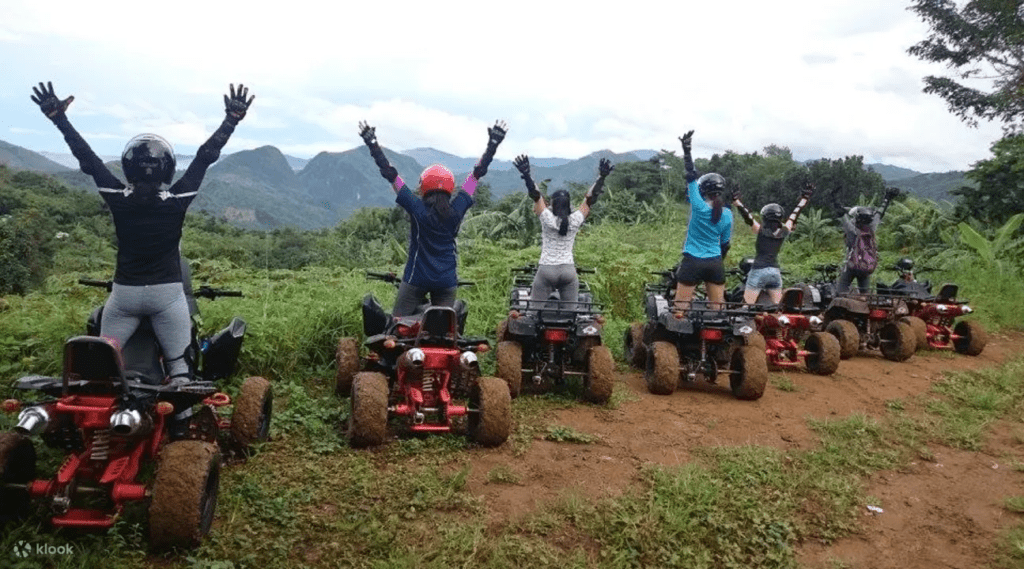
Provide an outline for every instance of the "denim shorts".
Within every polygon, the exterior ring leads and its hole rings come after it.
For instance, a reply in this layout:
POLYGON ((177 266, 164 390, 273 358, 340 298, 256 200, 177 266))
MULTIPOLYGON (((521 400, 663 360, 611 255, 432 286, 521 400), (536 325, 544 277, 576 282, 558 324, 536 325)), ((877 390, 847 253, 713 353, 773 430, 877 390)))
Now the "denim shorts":
POLYGON ((746 284, 746 288, 752 290, 769 290, 782 288, 782 279, 780 269, 776 267, 764 267, 766 268, 754 269, 749 272, 746 284))

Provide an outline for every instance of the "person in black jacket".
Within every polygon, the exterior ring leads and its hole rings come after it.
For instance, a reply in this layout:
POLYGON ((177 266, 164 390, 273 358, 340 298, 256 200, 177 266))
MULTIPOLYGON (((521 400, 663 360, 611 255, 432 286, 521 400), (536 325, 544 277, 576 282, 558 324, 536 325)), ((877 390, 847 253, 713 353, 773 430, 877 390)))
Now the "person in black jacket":
POLYGON ((101 335, 123 347, 145 317, 149 318, 163 352, 169 381, 187 381, 191 379, 190 363, 185 358, 191 339, 191 324, 182 279, 180 260, 180 242, 186 210, 196 195, 208 167, 216 161, 236 126, 245 116, 255 96, 248 96, 248 89, 240 84, 237 90, 230 84, 230 96, 224 95, 225 118, 217 130, 198 150, 195 157, 181 178, 172 184, 176 166, 175 155, 169 143, 157 135, 147 134, 136 136, 126 146, 122 155, 122 165, 127 183, 120 180, 111 172, 71 124, 65 112, 75 97, 57 98, 51 81, 33 88, 34 94, 31 98, 62 133, 82 171, 92 177, 111 212, 118 242, 116 264, 112 290, 104 307, 101 323, 101 335))

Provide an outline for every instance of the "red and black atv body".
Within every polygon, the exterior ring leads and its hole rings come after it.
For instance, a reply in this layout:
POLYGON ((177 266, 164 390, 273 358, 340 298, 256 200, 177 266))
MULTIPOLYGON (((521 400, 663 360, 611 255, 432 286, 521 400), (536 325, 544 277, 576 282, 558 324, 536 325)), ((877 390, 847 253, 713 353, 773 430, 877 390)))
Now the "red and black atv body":
POLYGON ((878 350, 886 359, 899 362, 906 361, 916 352, 917 346, 915 332, 901 319, 909 314, 909 307, 903 298, 892 295, 849 292, 835 295, 824 313, 825 329, 839 340, 841 359, 849 359, 864 350, 878 350))
MULTIPOLYGON (((506 384, 496 377, 480 377, 477 353, 490 350, 486 338, 463 338, 460 333, 460 324, 465 322, 464 302, 461 315, 454 307, 428 306, 419 314, 395 318, 386 314, 369 295, 364 301, 364 330, 371 331, 364 341, 368 354, 360 360, 358 344, 354 338, 341 338, 337 351, 336 393, 342 396, 351 395, 352 410, 349 416, 348 437, 351 445, 363 447, 382 444, 386 437, 389 417, 400 418, 408 430, 415 433, 442 433, 455 431, 457 418, 466 417, 469 437, 486 446, 501 445, 509 436, 511 428, 511 399, 506 384), (457 401, 468 400, 465 405, 457 401), (377 328, 382 321, 385 327, 377 328)), ((398 278, 393 274, 368 273, 369 277, 398 284, 398 278)))
MULTIPOLYGON (((909 308, 909 315, 902 318, 914 331, 918 349, 953 350, 959 353, 975 356, 980 354, 987 343, 987 333, 978 321, 956 320, 962 316, 970 314, 974 312, 965 299, 957 299, 958 285, 950 283, 943 284, 936 295, 932 293, 932 284, 928 281, 917 281, 913 270, 894 265, 886 268, 898 272, 900 276, 889 287, 877 286, 878 292, 903 297, 909 308)), ((920 273, 933 269, 925 268, 916 270, 920 273)))
MULTIPOLYGON (((497 375, 508 384, 512 396, 516 397, 521 392, 541 393, 567 386, 571 377, 581 378, 585 399, 598 404, 606 404, 612 393, 614 381, 614 360, 608 348, 603 345, 601 334, 605 320, 601 312, 602 306, 594 302, 589 284, 581 280, 578 298, 576 302, 560 300, 556 291, 547 299, 531 299, 531 287, 537 267, 532 265, 513 269, 514 278, 510 298, 509 316, 498 325, 497 333, 498 345, 496 351, 497 375)), ((577 274, 594 273, 593 269, 577 268, 577 274)))
POLYGON ((777 306, 765 307, 764 311, 754 317, 758 332, 764 339, 767 362, 770 367, 781 368, 796 368, 802 364, 809 372, 821 375, 831 375, 837 370, 840 362, 840 346, 838 340, 832 335, 823 331, 823 321, 820 316, 820 309, 812 302, 804 303, 805 290, 801 288, 791 288, 783 291, 782 302, 777 306))
MULTIPOLYGON (((212 360, 238 351, 234 346, 224 347, 224 337, 236 338, 237 322, 206 342, 205 358, 210 368, 199 367, 193 381, 166 382, 160 350, 151 327, 145 321, 121 350, 108 339, 90 335, 74 337, 65 342, 62 377, 25 376, 14 387, 36 394, 32 401, 5 400, 7 412, 21 411, 14 432, 0 433, 0 520, 20 518, 29 512, 33 499, 49 504, 52 522, 55 527, 102 529, 111 527, 129 502, 148 502, 150 542, 153 547, 195 547, 209 531, 217 502, 222 442, 244 451, 250 444, 267 438, 273 402, 269 382, 254 376, 244 382, 230 419, 219 415, 219 410, 230 404, 232 399, 201 374, 208 369, 218 373, 234 371, 235 361, 212 360), (52 478, 36 478, 34 436, 39 436, 47 446, 66 452, 67 458, 52 478), (144 473, 156 466, 155 480, 148 480, 144 473)), ((203 286, 198 294, 211 298, 223 294, 203 286)), ((109 284, 85 281, 100 287, 109 284)))

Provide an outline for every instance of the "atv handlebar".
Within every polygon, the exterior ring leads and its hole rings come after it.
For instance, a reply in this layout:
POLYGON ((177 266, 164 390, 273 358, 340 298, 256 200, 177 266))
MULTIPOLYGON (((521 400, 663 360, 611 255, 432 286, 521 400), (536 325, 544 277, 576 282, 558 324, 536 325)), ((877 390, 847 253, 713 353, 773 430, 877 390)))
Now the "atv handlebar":
POLYGON ((212 300, 218 297, 242 297, 243 295, 241 291, 237 291, 213 288, 205 285, 199 287, 199 289, 194 292, 193 296, 207 298, 212 300))
MULTIPOLYGON (((518 273, 535 273, 539 266, 532 264, 519 267, 515 267, 510 270, 513 274, 518 273)), ((576 273, 579 274, 596 274, 596 268, 579 267, 575 267, 576 273)))
POLYGON ((105 281, 92 279, 80 278, 77 282, 82 285, 101 288, 105 288, 109 293, 112 289, 113 281, 105 281))
MULTIPOLYGON (((392 272, 386 273, 371 271, 366 271, 366 278, 369 280, 379 280, 393 284, 397 287, 401 284, 402 280, 396 273, 392 272)), ((460 280, 456 283, 458 287, 467 286, 473 286, 477 283, 473 281, 468 281, 460 280)))

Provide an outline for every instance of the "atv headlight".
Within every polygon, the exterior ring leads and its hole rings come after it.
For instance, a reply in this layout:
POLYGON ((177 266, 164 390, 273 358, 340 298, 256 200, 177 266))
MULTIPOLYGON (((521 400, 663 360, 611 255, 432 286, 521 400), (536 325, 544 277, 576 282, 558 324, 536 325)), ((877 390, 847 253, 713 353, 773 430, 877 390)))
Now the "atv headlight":
POLYGON ((743 335, 748 335, 754 332, 754 330, 751 326, 747 325, 742 325, 738 330, 739 333, 743 335))
POLYGON ((817 316, 810 316, 809 318, 809 322, 813 327, 817 327, 822 325, 823 321, 817 316))
POLYGON ((935 307, 937 312, 940 314, 945 314, 950 311, 948 306, 943 304, 940 304, 935 307))
POLYGON ((791 322, 789 318, 785 315, 781 315, 777 317, 777 320, 780 325, 784 327, 789 327, 791 322))
POLYGON ((961 308, 962 313, 965 314, 969 314, 973 312, 973 310, 970 306, 965 304, 961 308))

